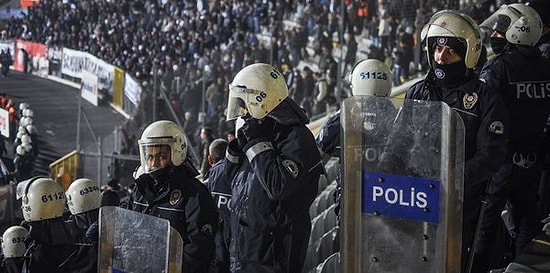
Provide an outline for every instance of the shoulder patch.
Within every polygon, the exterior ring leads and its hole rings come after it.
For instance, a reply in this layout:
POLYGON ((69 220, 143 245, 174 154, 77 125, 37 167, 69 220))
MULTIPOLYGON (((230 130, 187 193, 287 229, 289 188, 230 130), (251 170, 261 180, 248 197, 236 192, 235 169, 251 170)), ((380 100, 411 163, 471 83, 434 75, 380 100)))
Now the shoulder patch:
POLYGON ((500 121, 493 121, 489 126, 489 131, 493 133, 498 135, 502 135, 504 132, 504 126, 502 122, 500 121))
POLYGON ((299 168, 297 164, 293 161, 288 159, 282 161, 283 166, 284 166, 289 173, 295 178, 298 176, 299 172, 299 168))
POLYGON ((176 205, 174 204, 178 203, 182 196, 182 192, 179 189, 175 189, 177 190, 173 190, 170 194, 170 196, 169 203, 172 205, 176 205))
POLYGON ((206 224, 201 227, 200 231, 206 234, 210 235, 213 233, 212 226, 210 224, 206 224))
POLYGON ((466 93, 463 98, 463 105, 465 109, 472 109, 473 107, 476 103, 478 99, 478 96, 476 92, 474 92, 471 94, 466 93))

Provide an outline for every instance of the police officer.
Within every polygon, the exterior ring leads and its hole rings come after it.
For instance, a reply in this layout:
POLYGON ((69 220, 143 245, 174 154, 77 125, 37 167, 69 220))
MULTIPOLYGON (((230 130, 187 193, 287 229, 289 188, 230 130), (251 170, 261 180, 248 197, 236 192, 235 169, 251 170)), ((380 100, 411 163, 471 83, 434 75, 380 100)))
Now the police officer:
POLYGON ((536 10, 541 18, 543 24, 543 28, 541 36, 539 40, 536 45, 541 52, 542 56, 548 60, 550 60, 550 1, 544 0, 530 0, 525 4, 536 10))
POLYGON ((190 163, 187 156, 187 137, 180 126, 171 121, 161 120, 150 124, 143 132, 139 141, 141 169, 135 182, 136 186, 133 192, 130 209, 169 220, 171 226, 177 230, 184 241, 183 262, 182 272, 209 272, 214 260, 214 237, 216 230, 218 217, 215 205, 206 187, 196 177, 199 173, 190 163))
POLYGON ((512 205, 515 240, 515 256, 519 255, 528 242, 542 229, 536 208, 538 183, 541 174, 539 153, 542 149, 542 141, 543 129, 550 113, 550 99, 547 95, 550 91, 550 72, 547 61, 543 59, 536 45, 542 32, 542 22, 535 10, 524 4, 502 5, 495 13, 483 22, 481 26, 491 31, 490 42, 493 51, 496 55, 485 64, 481 72, 480 77, 490 89, 499 93, 504 100, 510 114, 509 143, 505 161, 487 187, 488 198, 481 229, 479 250, 480 272, 487 269, 486 262, 495 241, 495 231, 501 223, 500 216, 507 201, 512 205))
POLYGON ((437 101, 442 101, 458 112, 465 124, 465 153, 463 215, 462 266, 464 272, 468 263, 467 252, 472 245, 481 207, 480 197, 484 194, 488 179, 497 171, 504 159, 507 139, 508 123, 507 112, 503 101, 493 89, 486 88, 478 78, 474 70, 481 54, 481 35, 478 25, 467 15, 451 10, 443 10, 433 15, 423 31, 430 69, 425 79, 413 85, 407 90, 406 99, 437 101))
MULTIPOLYGON (((392 73, 384 62, 376 59, 364 59, 355 64, 350 74, 351 91, 353 96, 366 96, 387 97, 391 94, 392 82, 392 73)), ((325 163, 332 157, 340 157, 341 140, 340 135, 341 126, 340 117, 340 109, 333 114, 329 118, 316 137, 316 142, 325 163)), ((385 143, 385 139, 376 138, 372 133, 381 134, 380 128, 389 128, 387 120, 379 119, 383 116, 395 116, 388 113, 396 111, 390 100, 370 100, 366 97, 364 101, 365 105, 369 109, 376 109, 388 115, 364 114, 365 120, 364 125, 378 127, 365 128, 365 137, 379 140, 381 145, 385 143)), ((337 180, 338 185, 335 193, 336 213, 339 217, 339 212, 341 192, 341 178, 339 173, 337 180)))
POLYGON ((2 265, 3 271, 1 272, 12 273, 21 273, 24 261, 24 256, 26 249, 26 242, 28 238, 28 230, 21 226, 12 226, 5 230, 2 236, 2 241, 1 245, 3 257, 2 265))
POLYGON ((269 64, 256 63, 247 66, 238 72, 229 86, 228 119, 244 119, 244 125, 237 132, 237 139, 229 143, 226 171, 231 178, 232 191, 231 206, 231 229, 232 239, 230 243, 231 272, 301 272, 304 264, 311 226, 309 208, 317 194, 318 181, 323 169, 319 153, 312 133, 305 125, 309 120, 302 109, 288 96, 288 89, 282 74, 269 64))
POLYGON ((229 273, 229 244, 231 236, 230 229, 230 211, 231 189, 230 181, 225 174, 225 158, 228 142, 224 139, 214 139, 210 145, 209 150, 208 161, 211 166, 208 172, 207 177, 204 182, 211 194, 218 208, 219 219, 218 222, 218 228, 215 239, 216 243, 216 262, 218 273, 229 273))
POLYGON ((93 273, 97 272, 97 260, 98 252, 97 248, 98 242, 88 232, 90 228, 93 224, 98 222, 100 202, 101 200, 100 189, 97 183, 87 178, 81 178, 72 182, 65 193, 67 200, 67 205, 71 214, 66 222, 69 228, 75 243, 76 249, 74 255, 74 262, 72 272, 86 272, 93 273))
POLYGON ((21 206, 25 223, 29 227, 29 234, 30 244, 27 249, 25 255, 26 257, 22 272, 31 273, 60 273, 71 272, 73 260, 71 258, 75 248, 70 232, 62 217, 65 206, 66 199, 60 184, 49 178, 43 177, 34 177, 18 183, 16 191, 17 198, 21 200, 21 206))

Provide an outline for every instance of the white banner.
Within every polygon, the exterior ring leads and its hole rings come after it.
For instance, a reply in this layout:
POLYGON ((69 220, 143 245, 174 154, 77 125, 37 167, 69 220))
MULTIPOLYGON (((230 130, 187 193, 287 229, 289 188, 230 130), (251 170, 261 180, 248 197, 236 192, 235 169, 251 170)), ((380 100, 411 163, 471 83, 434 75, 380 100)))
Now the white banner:
POLYGON ((82 78, 82 75, 81 75, 87 53, 74 50, 67 48, 63 48, 62 53, 62 67, 61 71, 62 73, 75 78, 82 78))
POLYGON ((8 138, 10 137, 9 126, 9 113, 7 110, 0 108, 0 132, 4 137, 8 138))
POLYGON ((98 77, 95 75, 86 71, 81 72, 82 76, 81 96, 95 106, 98 106, 98 77))
POLYGON ((131 77, 130 74, 126 73, 125 72, 124 89, 124 94, 136 107, 138 104, 140 99, 140 95, 142 90, 140 84, 131 77))
POLYGON ((113 92, 114 71, 115 67, 89 53, 63 48, 62 55, 63 53, 62 64, 62 73, 77 78, 82 78, 82 72, 86 71, 95 75, 98 77, 98 88, 103 90, 104 89, 108 90, 108 93, 112 94, 113 92))

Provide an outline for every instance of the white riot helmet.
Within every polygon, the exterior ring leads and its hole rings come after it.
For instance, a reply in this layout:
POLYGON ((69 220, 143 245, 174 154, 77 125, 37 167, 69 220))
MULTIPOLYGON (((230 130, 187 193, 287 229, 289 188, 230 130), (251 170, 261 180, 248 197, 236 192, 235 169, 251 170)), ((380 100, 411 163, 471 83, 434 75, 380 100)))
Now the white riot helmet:
POLYGON ((25 252, 26 250, 26 246, 25 241, 28 237, 28 230, 21 226, 12 226, 5 230, 2 236, 2 241, 1 245, 3 254, 5 258, 15 258, 24 257, 25 252))
POLYGON ((28 144, 32 143, 32 139, 31 138, 28 134, 25 134, 21 136, 21 143, 24 144, 28 144))
POLYGON ((492 15, 480 24, 480 26, 483 30, 496 31, 502 34, 508 42, 513 44, 534 46, 538 41, 542 34, 543 24, 541 18, 535 9, 524 4, 516 3, 517 4, 503 5, 492 15))
POLYGON ((16 154, 22 156, 26 154, 25 148, 21 145, 18 145, 16 148, 16 154))
POLYGON ((23 143, 19 145, 22 146, 26 153, 29 153, 32 149, 32 145, 29 143, 23 143))
POLYGON ((23 112, 22 110, 23 116, 31 118, 33 118, 34 114, 34 112, 30 109, 26 108, 28 109, 24 109, 23 112))
POLYGON ((382 97, 386 97, 390 95, 392 86, 392 74, 391 72, 385 63, 375 59, 364 59, 355 64, 350 74, 350 80, 352 93, 354 96, 359 95, 368 95, 382 97))
POLYGON ((274 109, 287 97, 289 93, 284 76, 279 71, 269 64, 261 63, 256 63, 247 66, 238 72, 235 76, 233 80, 229 85, 229 95, 227 116, 227 120, 231 120, 244 114, 243 109, 246 109, 251 116, 256 119, 261 119, 268 115, 274 109))
POLYGON ((429 22, 425 25, 421 33, 421 39, 426 41, 428 49, 428 59, 430 63, 433 61, 433 48, 430 48, 431 39, 446 38, 456 38, 462 45, 465 50, 464 55, 462 57, 467 68, 473 68, 477 65, 481 52, 482 45, 481 40, 481 34, 478 26, 472 18, 467 15, 451 10, 443 10, 436 13, 431 17, 429 22))
POLYGON ((21 119, 21 123, 23 126, 27 126, 28 125, 33 124, 33 119, 30 117, 22 117, 21 119))
POLYGON ((70 212, 74 215, 87 212, 96 209, 100 207, 101 200, 101 196, 100 189, 97 183, 89 179, 85 178, 81 178, 72 182, 65 193, 67 200, 67 205, 70 212))
POLYGON ((28 124, 30 125, 25 126, 26 131, 31 135, 33 135, 37 134, 37 132, 36 127, 32 124, 28 124))
POLYGON ((188 150, 187 138, 181 127, 172 121, 164 120, 157 121, 147 126, 138 142, 140 153, 141 164, 144 168, 144 173, 149 173, 156 170, 149 167, 148 159, 149 155, 147 149, 148 146, 159 146, 166 145, 170 147, 171 158, 170 158, 172 166, 179 166, 183 164, 187 157, 187 148, 188 150))
POLYGON ((22 206, 21 207, 25 221, 30 222, 56 218, 62 216, 65 205, 65 196, 61 185, 50 178, 44 177, 34 177, 32 178, 18 183, 16 190, 16 195, 17 199, 21 199, 22 206))
POLYGON ((19 106, 20 111, 24 111, 22 110, 29 108, 29 104, 27 103, 20 103, 19 106))
MULTIPOLYGON (((21 130, 18 130, 17 135, 16 133, 16 138, 19 139, 20 139, 25 135, 27 135, 27 131, 26 133, 25 129, 21 130)), ((25 128, 23 127, 18 127, 21 128, 25 128)))

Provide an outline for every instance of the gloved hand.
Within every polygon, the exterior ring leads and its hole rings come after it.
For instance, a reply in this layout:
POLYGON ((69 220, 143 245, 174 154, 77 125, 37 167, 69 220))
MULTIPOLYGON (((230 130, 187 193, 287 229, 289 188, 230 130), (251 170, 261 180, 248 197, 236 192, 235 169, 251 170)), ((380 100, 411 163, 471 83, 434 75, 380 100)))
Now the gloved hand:
MULTIPOLYGON (((253 142, 258 142, 258 140, 269 140, 271 132, 273 129, 273 123, 271 119, 267 118, 263 120, 253 119, 255 118, 248 118, 245 123, 238 133, 239 139, 245 138, 239 142, 245 140, 247 144, 253 142)), ((242 148, 246 145, 241 145, 242 148)))
POLYGON ((238 157, 242 156, 244 154, 242 150, 242 146, 240 144, 240 140, 238 139, 234 139, 228 143, 227 151, 230 155, 238 157))

